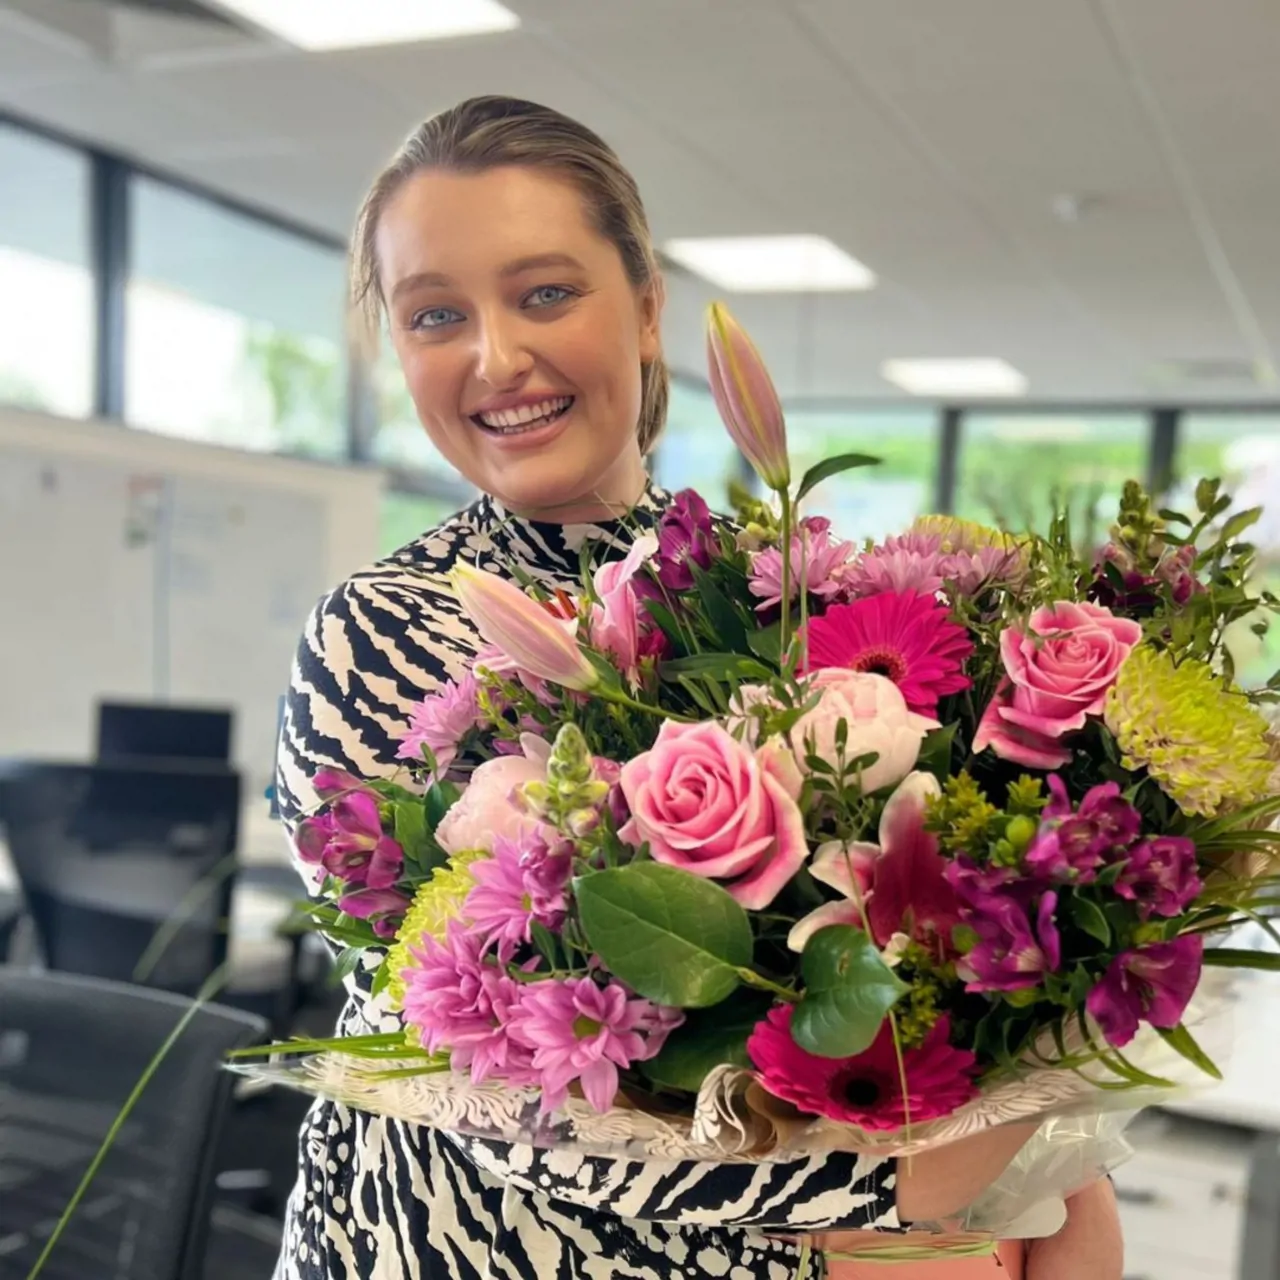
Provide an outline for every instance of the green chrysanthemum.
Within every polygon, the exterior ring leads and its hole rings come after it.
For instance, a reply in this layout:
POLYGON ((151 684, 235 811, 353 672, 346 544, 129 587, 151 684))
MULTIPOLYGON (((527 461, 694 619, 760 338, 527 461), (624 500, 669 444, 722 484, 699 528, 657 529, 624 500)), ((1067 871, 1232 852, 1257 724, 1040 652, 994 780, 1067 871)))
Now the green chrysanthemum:
POLYGON ((443 941, 448 922, 459 915, 462 905, 475 883, 469 869, 472 864, 489 856, 484 850, 461 851, 453 856, 445 866, 437 869, 430 880, 420 885, 384 961, 390 976, 385 989, 394 1008, 401 1006, 405 993, 403 970, 413 964, 409 949, 426 934, 443 941))
POLYGON ((1265 736, 1268 723, 1239 693, 1225 688, 1206 665, 1195 661, 1176 665, 1168 653, 1143 645, 1132 651, 1107 699, 1104 722, 1117 741, 1127 769, 1146 769, 1185 813, 1211 816, 1224 806, 1250 802, 1266 790, 1271 768, 1265 736))

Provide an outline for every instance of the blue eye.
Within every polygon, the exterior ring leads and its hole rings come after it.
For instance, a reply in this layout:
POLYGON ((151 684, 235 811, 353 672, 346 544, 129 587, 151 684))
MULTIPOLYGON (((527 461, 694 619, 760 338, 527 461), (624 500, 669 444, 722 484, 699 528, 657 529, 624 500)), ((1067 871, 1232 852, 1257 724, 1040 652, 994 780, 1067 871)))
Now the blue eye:
POLYGON ((574 291, 566 287, 557 285, 545 285, 532 290, 526 297, 526 304, 535 307, 546 307, 553 306, 574 295, 574 291))
POLYGON ((452 308, 442 307, 435 307, 421 310, 411 318, 409 327, 415 330, 440 328, 450 324, 459 323, 463 318, 461 313, 452 308))

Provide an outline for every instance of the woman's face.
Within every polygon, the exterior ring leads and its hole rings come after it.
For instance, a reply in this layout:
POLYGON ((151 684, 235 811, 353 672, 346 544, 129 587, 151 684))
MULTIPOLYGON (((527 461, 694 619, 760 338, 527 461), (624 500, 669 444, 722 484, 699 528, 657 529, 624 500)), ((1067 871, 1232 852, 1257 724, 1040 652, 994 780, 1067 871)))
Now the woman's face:
POLYGON ((385 208, 377 230, 377 255, 392 337, 418 415, 438 450, 470 481, 520 513, 558 520, 591 518, 637 498, 645 478, 635 431, 641 404, 641 365, 659 356, 659 296, 631 285, 616 247, 592 227, 582 198, 570 183, 536 168, 505 167, 471 175, 431 169, 406 182, 385 208))

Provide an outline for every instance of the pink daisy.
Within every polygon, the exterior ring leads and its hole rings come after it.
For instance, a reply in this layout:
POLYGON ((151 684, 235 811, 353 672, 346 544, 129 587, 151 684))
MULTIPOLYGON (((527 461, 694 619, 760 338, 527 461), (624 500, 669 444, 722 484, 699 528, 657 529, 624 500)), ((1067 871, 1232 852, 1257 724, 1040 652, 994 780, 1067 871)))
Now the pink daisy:
POLYGON ((666 1016, 648 1000, 633 996, 617 981, 601 988, 591 977, 563 980, 547 980, 523 987, 509 1027, 511 1039, 532 1052, 532 1066, 542 1088, 542 1112, 548 1114, 564 1104, 570 1083, 578 1080, 590 1105, 601 1114, 611 1108, 619 1087, 618 1069, 656 1056, 669 1032, 681 1021, 677 1010, 666 1016))
MULTIPOLYGON (((790 592, 792 599, 798 598, 802 581, 810 595, 827 601, 842 591, 844 570, 854 550, 851 542, 835 540, 830 533, 830 521, 821 517, 811 517, 801 521, 802 529, 791 537, 790 592)), ((762 599, 755 609, 760 612, 782 604, 782 554, 779 548, 769 548, 754 556, 751 563, 749 591, 762 599)))
POLYGON ((973 1052, 953 1048, 948 1042, 949 1019, 941 1017, 922 1044, 904 1051, 901 1073, 888 1020, 869 1049, 850 1058, 825 1058, 810 1054, 795 1043, 790 1032, 793 1006, 776 1006, 755 1026, 746 1047, 763 1089, 805 1111, 870 1131, 892 1130, 949 1115, 973 1098, 978 1091, 973 1079, 976 1061, 973 1052), (905 1098, 902 1076, 906 1078, 905 1098))
POLYGON ((910 532, 905 535, 890 537, 862 554, 844 573, 845 584, 852 595, 860 597, 886 592, 915 592, 922 595, 933 595, 942 588, 952 558, 941 551, 941 538, 934 535, 910 532))
POLYGON ((884 592, 844 604, 833 605, 821 616, 810 620, 805 629, 806 671, 835 667, 883 675, 897 684, 911 712, 935 717, 939 699, 971 686, 962 669, 974 647, 964 627, 950 620, 948 608, 931 597, 911 592, 884 592))
POLYGON ((410 729, 401 737, 397 758, 420 762, 424 759, 423 748, 427 747, 435 758, 437 774, 445 774, 455 758, 460 741, 476 724, 479 718, 478 687, 475 677, 469 673, 460 680, 447 682, 437 691, 424 698, 411 712, 410 729))
POLYGON ((556 932, 563 925, 566 909, 566 888, 572 868, 572 845, 565 841, 563 848, 552 849, 536 831, 515 839, 499 836, 494 839, 492 857, 472 864, 469 871, 477 886, 467 895, 461 914, 480 932, 496 943, 501 957, 508 958, 519 944, 531 942, 532 923, 537 922, 556 932))

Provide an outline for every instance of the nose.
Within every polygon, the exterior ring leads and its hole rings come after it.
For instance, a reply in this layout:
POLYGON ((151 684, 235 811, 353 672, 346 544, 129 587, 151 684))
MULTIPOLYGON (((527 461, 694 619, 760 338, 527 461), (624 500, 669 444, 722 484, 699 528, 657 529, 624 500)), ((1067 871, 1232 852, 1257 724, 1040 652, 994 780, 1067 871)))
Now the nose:
POLYGON ((534 359, 521 340, 518 323, 512 318, 504 315, 485 316, 477 331, 475 361, 475 370, 477 378, 497 390, 505 390, 519 385, 531 370, 534 359))

